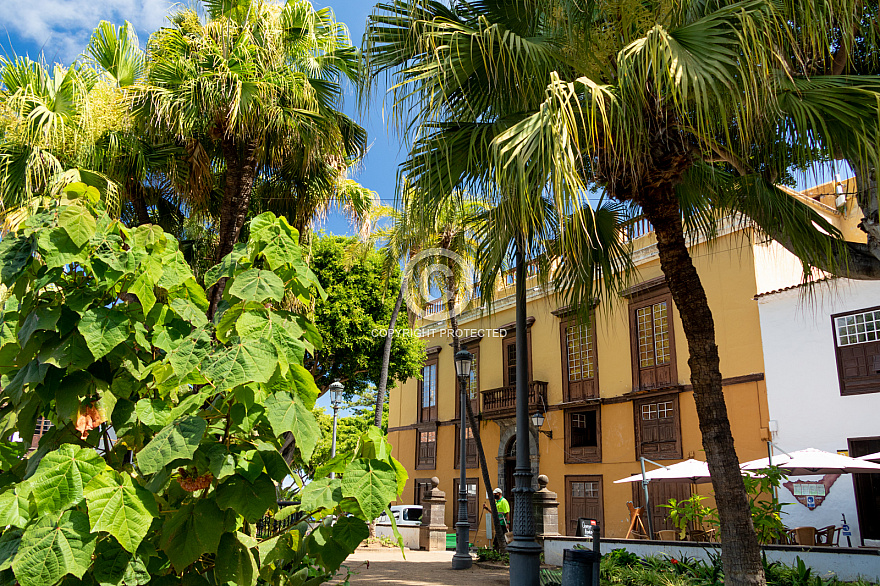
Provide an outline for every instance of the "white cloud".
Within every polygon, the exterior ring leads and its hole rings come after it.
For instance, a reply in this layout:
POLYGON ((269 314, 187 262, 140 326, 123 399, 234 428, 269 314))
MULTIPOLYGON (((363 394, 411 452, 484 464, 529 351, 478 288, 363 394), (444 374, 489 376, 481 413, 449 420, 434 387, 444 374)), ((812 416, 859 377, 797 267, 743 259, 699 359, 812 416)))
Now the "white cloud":
POLYGON ((3 14, 3 25, 10 35, 32 42, 43 49, 48 59, 69 62, 78 56, 86 46, 93 30, 102 19, 118 24, 127 19, 135 25, 142 45, 146 40, 149 34, 165 24, 166 18, 175 2, 168 0, 0 0, 0 10, 3 14))

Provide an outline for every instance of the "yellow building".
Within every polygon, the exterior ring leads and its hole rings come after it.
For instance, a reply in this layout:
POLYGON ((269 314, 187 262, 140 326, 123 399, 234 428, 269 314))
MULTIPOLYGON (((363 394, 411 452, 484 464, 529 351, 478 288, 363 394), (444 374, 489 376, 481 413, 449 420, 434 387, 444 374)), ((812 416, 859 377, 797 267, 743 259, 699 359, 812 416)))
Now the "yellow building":
MULTIPOLYGON (((687 347, 681 323, 660 270, 653 235, 647 230, 632 241, 638 273, 633 286, 611 305, 596 308, 590 327, 578 325, 558 297, 529 280, 527 309, 529 350, 530 412, 547 411, 542 430, 531 429, 532 472, 549 476, 549 489, 559 494, 559 533, 574 535, 577 517, 598 518, 607 537, 624 537, 629 525, 628 501, 641 502, 640 484, 613 484, 615 480, 640 472, 639 455, 668 465, 689 458, 705 460, 689 376, 687 347)), ((776 243, 758 241, 742 222, 732 219, 720 227, 717 240, 691 242, 690 250, 713 311, 726 403, 740 461, 765 457, 770 434, 756 293, 800 283, 799 262, 776 243)), ((429 351, 421 380, 410 380, 390 392, 389 434, 395 455, 411 476, 400 502, 418 504, 422 487, 435 475, 447 496, 446 524, 453 532, 458 488, 458 395, 448 323, 432 322, 429 317, 417 324, 429 351)), ((490 314, 475 307, 458 317, 465 347, 476 356, 471 388, 492 483, 512 499, 515 430, 514 417, 515 339, 513 285, 505 283, 490 314)), ((487 495, 471 440, 466 449, 470 517, 477 545, 487 543, 482 507, 487 495)), ((860 214, 836 210, 834 185, 828 184, 796 196, 809 202, 854 240, 861 238, 854 226, 860 214)), ((654 484, 650 487, 655 529, 671 528, 659 503, 689 495, 690 484, 654 484)), ((700 491, 709 495, 712 485, 702 485, 700 491)))

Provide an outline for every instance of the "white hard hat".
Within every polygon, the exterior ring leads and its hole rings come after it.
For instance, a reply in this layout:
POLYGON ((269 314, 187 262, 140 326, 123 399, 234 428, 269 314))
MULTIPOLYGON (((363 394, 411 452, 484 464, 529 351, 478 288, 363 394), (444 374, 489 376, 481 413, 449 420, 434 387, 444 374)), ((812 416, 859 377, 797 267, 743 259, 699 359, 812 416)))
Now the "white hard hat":
POLYGON ((502 494, 502 490, 499 488, 495 488, 493 491, 494 494, 502 494))

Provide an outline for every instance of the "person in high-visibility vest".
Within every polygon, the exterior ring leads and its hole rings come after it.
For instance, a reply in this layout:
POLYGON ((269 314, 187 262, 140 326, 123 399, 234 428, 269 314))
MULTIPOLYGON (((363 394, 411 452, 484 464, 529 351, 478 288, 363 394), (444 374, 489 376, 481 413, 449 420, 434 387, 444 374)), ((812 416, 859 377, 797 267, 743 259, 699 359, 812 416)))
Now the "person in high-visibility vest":
MULTIPOLYGON (((502 490, 499 488, 494 488, 493 495, 495 499, 499 522, 501 526, 502 533, 507 533, 509 530, 509 518, 510 506, 508 501, 503 496, 502 490)), ((490 511, 490 509, 485 503, 483 507, 485 511, 490 511)))

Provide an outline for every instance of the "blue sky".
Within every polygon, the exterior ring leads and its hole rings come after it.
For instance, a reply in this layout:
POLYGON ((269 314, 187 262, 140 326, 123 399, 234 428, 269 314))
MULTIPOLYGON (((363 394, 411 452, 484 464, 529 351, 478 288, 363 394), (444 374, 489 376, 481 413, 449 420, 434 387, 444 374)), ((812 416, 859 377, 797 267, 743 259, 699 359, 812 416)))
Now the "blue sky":
MULTIPOLYGON (((91 33, 102 19, 119 24, 128 19, 135 25, 142 45, 150 33, 164 25, 166 16, 174 6, 188 3, 173 3, 166 0, 2 0, 2 6, 5 17, 0 25, 0 54, 30 55, 34 59, 42 52, 48 62, 70 63, 79 55, 88 43, 91 33)), ((352 88, 347 88, 344 111, 368 130, 370 149, 362 169, 351 176, 361 184, 377 192, 385 204, 392 204, 394 199, 396 170, 402 157, 396 136, 386 128, 382 115, 382 93, 376 95, 368 113, 358 112, 357 101, 352 88)), ((354 44, 359 46, 373 1, 341 0, 331 2, 312 0, 316 8, 331 6, 336 13, 338 20, 348 25, 354 44)), ((348 221, 337 212, 327 218, 326 230, 336 234, 350 234, 354 232, 348 221)))

